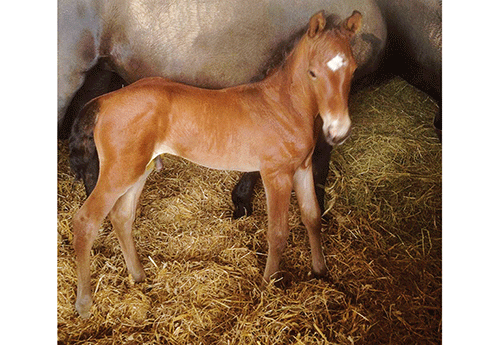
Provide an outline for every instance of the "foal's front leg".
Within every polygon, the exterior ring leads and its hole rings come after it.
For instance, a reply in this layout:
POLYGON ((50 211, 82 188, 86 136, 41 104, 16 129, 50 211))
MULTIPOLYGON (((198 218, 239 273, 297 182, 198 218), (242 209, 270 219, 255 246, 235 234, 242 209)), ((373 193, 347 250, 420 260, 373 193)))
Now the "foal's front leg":
POLYGON ((298 169, 295 173, 293 181, 294 183, 294 188, 298 202, 301 214, 301 219, 307 230, 311 248, 312 260, 312 268, 313 274, 320 276, 324 276, 327 274, 327 270, 321 242, 321 217, 320 208, 316 197, 313 178, 312 165, 307 163, 298 169))
MULTIPOLYGON (((312 158, 314 182, 317 199, 322 214, 324 211, 325 186, 329 171, 329 165, 332 148, 325 140, 323 132, 321 130, 314 151, 312 158)), ((248 173, 244 173, 232 191, 232 200, 235 207, 233 218, 237 219, 245 215, 250 216, 252 213, 252 197, 255 185, 259 177, 259 172, 252 172, 248 173)))
POLYGON ((267 260, 264 275, 264 280, 269 281, 271 276, 279 270, 279 265, 282 254, 286 246, 289 234, 288 217, 289 205, 293 182, 291 174, 284 174, 270 173, 268 174, 261 172, 266 194, 268 213, 268 231, 267 235, 269 248, 267 260))

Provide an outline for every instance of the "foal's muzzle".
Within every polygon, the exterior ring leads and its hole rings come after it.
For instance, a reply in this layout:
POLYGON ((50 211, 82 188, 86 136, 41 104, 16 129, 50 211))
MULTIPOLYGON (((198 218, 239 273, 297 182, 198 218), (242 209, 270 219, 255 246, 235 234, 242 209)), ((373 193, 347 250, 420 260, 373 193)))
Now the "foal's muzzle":
POLYGON ((333 121, 329 124, 323 124, 323 130, 327 143, 331 145, 341 145, 349 136, 351 132, 351 120, 347 117, 344 121, 337 120, 333 121))

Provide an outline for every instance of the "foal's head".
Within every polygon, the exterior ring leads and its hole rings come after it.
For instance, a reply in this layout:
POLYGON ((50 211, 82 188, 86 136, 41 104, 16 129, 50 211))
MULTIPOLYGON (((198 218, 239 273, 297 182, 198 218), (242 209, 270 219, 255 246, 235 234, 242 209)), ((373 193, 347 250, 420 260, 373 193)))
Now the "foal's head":
POLYGON ((361 25, 361 14, 355 10, 352 15, 341 23, 340 27, 329 30, 325 30, 326 21, 323 12, 316 13, 310 20, 308 30, 302 41, 302 48, 308 62, 302 65, 304 70, 299 72, 306 74, 308 83, 317 103, 318 111, 323 121, 323 132, 328 143, 332 145, 343 143, 348 137, 350 133, 351 123, 348 110, 348 98, 352 77, 357 66, 352 53, 350 41, 361 25))

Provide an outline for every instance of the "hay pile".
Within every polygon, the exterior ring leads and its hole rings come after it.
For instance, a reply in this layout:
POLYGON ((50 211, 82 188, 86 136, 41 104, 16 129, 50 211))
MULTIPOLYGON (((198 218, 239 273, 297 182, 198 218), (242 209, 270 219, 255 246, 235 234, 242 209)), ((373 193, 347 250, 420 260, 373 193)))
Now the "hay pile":
POLYGON ((399 78, 395 78, 357 93, 351 98, 351 114, 355 127, 349 140, 333 152, 327 191, 327 210, 324 223, 324 244, 330 276, 328 280, 313 279, 309 276, 310 256, 307 237, 294 197, 290 212, 291 235, 282 262, 282 269, 293 274, 293 280, 285 288, 274 285, 260 287, 267 249, 265 234, 267 222, 263 187, 258 183, 254 200, 254 216, 232 221, 231 190, 239 178, 239 173, 209 170, 174 157, 164 156, 165 169, 151 175, 142 195, 134 232, 138 251, 147 275, 145 283, 135 284, 128 275, 118 242, 106 220, 92 250, 92 285, 95 292, 91 319, 83 320, 78 317, 73 306, 76 295, 76 274, 70 220, 85 199, 83 184, 74 182, 68 167, 67 142, 59 142, 58 189, 58 339, 61 344, 335 344, 440 344, 441 330, 441 146, 432 128, 432 119, 437 107, 428 97, 399 78))

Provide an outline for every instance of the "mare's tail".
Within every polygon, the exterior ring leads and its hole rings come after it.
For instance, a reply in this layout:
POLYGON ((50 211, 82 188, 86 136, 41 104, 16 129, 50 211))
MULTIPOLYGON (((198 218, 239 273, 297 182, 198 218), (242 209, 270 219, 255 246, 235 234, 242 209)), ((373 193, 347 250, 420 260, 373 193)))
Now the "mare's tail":
POLYGON ((97 115, 99 111, 99 101, 95 99, 85 105, 74 122, 69 140, 69 158, 71 170, 76 174, 76 179, 83 179, 87 196, 92 192, 97 182, 99 171, 99 160, 97 151, 94 140, 94 129, 97 115))

